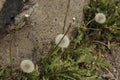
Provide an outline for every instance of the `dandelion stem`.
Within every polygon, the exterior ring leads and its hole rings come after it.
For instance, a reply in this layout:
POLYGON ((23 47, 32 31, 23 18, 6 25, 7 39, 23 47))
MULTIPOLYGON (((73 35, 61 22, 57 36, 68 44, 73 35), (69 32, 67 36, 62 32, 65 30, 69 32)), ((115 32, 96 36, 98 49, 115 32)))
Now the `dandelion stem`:
POLYGON ((64 38, 70 29, 72 25, 71 23, 70 23, 68 28, 64 35, 59 42, 55 47, 52 51, 51 49, 52 53, 51 51, 47 56, 47 57, 51 57, 49 56, 56 50, 58 46, 64 38))
POLYGON ((9 52, 10 64, 11 68, 11 72, 12 74, 13 66, 13 62, 12 51, 12 47, 13 37, 11 33, 10 36, 10 43, 9 52))
POLYGON ((67 30, 64 35, 56 46, 55 48, 58 47, 58 46, 64 38, 68 32, 71 27, 71 22, 67 30))
POLYGON ((63 34, 65 31, 65 27, 67 19, 68 12, 70 7, 70 0, 68 0, 67 8, 64 20, 63 30, 63 34))
POLYGON ((57 44, 53 50, 51 50, 52 52, 49 53, 47 56, 48 59, 48 61, 51 54, 55 51, 58 46, 64 38, 66 34, 68 33, 69 30, 71 28, 71 25, 72 25, 71 23, 69 24, 68 29, 66 30, 66 32, 65 32, 66 19, 67 19, 68 11, 70 6, 70 0, 68 0, 67 10, 66 10, 66 15, 65 14, 64 25, 63 25, 63 34, 65 35, 62 37, 62 39, 59 41, 59 43, 57 44), (65 33, 64 33, 65 32, 65 33))
POLYGON ((86 25, 86 28, 93 20, 94 22, 94 18, 90 20, 86 25))

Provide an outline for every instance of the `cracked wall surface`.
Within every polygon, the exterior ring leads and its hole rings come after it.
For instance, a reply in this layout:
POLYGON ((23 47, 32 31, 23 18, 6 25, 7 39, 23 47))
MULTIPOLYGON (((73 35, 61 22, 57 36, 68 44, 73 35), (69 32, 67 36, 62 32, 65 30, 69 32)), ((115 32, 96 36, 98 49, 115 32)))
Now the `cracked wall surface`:
MULTIPOLYGON (((24 16, 24 14, 29 14, 30 16, 30 23, 32 26, 28 27, 30 26, 25 27, 19 31, 16 32, 13 37, 14 38, 12 44, 12 49, 13 61, 14 65, 19 65, 21 61, 21 60, 26 59, 30 59, 34 60, 36 58, 35 54, 36 56, 35 48, 39 46, 40 50, 39 49, 39 53, 37 57, 38 59, 40 56, 40 54, 44 54, 47 53, 48 50, 51 44, 50 45, 51 40, 54 40, 55 36, 58 34, 63 32, 63 28, 66 11, 68 2, 68 0, 31 0, 31 2, 31 3, 28 3, 29 4, 25 6, 25 10, 16 17, 16 21, 21 22, 19 21, 22 16, 24 16), (28 6, 32 3, 34 4, 32 6, 28 6)), ((71 0, 70 2, 70 6, 67 17, 66 24, 66 29, 70 23, 71 21, 72 23, 72 18, 75 17, 78 22, 82 22, 83 18, 83 9, 84 5, 85 5, 90 1, 88 0, 71 0)), ((0 64, 7 65, 5 64, 9 64, 10 43, 11 38, 9 34, 3 38, 0 42, 0 64)))

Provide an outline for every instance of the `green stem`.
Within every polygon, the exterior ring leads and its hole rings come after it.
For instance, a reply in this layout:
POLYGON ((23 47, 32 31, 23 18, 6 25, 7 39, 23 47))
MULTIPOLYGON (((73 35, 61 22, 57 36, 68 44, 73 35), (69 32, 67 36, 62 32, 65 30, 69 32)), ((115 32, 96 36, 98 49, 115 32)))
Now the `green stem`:
POLYGON ((93 20, 94 22, 94 18, 90 20, 86 25, 86 28, 93 20))
POLYGON ((13 63, 12 50, 12 45, 13 37, 11 33, 10 35, 10 44, 9 51, 10 61, 11 71, 12 73, 13 67, 13 63))
POLYGON ((67 8, 64 20, 63 30, 63 34, 65 31, 65 27, 67 19, 68 12, 70 7, 70 0, 68 0, 67 8))

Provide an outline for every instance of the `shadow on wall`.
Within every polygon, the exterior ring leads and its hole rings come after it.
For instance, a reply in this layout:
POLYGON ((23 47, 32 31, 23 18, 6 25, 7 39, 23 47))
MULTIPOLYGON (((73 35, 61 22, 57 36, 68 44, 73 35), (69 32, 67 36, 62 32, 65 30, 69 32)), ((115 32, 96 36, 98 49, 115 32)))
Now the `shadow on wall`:
POLYGON ((6 0, 3 6, 3 7, 0 12, 0 28, 4 28, 6 24, 8 24, 10 21, 12 19, 16 16, 23 7, 24 3, 23 0, 6 0))

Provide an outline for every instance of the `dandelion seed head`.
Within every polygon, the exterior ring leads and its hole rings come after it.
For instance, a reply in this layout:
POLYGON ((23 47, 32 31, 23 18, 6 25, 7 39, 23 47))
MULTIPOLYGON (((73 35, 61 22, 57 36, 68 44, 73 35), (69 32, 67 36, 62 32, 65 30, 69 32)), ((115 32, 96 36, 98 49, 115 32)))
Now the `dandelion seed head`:
POLYGON ((117 9, 118 9, 118 6, 114 7, 117 9))
POLYGON ((32 61, 30 60, 23 60, 20 65, 21 68, 23 72, 27 73, 31 73, 34 69, 34 65, 32 61))
POLYGON ((29 17, 29 14, 27 14, 23 15, 27 18, 29 17))
POLYGON ((74 22, 76 19, 75 17, 72 18, 74 22))
POLYGON ((55 38, 55 43, 56 45, 59 44, 58 46, 62 48, 67 48, 69 45, 70 44, 70 40, 69 40, 68 36, 65 35, 65 37, 64 34, 60 34, 56 36, 56 38, 55 38), (61 41, 62 38, 64 39, 61 41), (59 42, 61 43, 59 44, 59 42), (63 38, 64 35, 64 38, 63 38), (61 41, 61 42, 60 42, 61 41))
POLYGON ((97 13, 95 17, 95 21, 101 24, 105 23, 106 19, 106 16, 102 13, 97 13))

